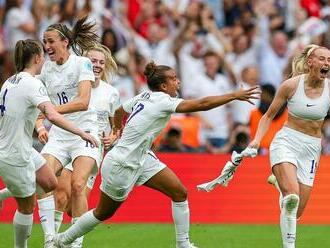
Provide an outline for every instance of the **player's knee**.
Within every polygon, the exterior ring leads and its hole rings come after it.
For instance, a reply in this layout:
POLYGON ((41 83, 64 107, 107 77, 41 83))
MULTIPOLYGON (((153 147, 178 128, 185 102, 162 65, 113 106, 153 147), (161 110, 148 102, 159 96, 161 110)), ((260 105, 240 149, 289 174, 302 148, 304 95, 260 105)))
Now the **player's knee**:
POLYGON ((187 189, 183 186, 181 186, 177 188, 171 192, 171 197, 174 202, 178 202, 185 201, 187 198, 187 189))
POLYGON ((56 205, 59 210, 63 210, 67 207, 70 196, 64 191, 59 190, 61 191, 56 191, 55 194, 55 199, 56 205))
POLYGON ((43 186, 43 190, 47 193, 51 192, 51 191, 55 190, 58 184, 58 182, 56 178, 57 177, 52 177, 54 178, 49 178, 49 180, 47 180, 47 181, 43 186))
POLYGON ((298 215, 297 214, 299 203, 300 198, 299 197, 297 194, 290 194, 285 196, 284 195, 282 202, 282 208, 285 212, 286 215, 294 216, 298 215))
POLYGON ((84 180, 74 180, 71 185, 72 189, 72 195, 75 196, 85 195, 85 191, 86 183, 84 180))

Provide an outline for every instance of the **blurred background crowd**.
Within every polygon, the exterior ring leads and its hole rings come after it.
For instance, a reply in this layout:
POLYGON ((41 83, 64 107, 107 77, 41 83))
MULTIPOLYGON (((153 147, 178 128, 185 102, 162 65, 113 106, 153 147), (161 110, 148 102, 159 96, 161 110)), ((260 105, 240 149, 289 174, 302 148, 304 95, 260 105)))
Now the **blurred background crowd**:
MULTIPOLYGON (((42 40, 42 34, 48 25, 61 21, 71 28, 78 18, 88 15, 91 21, 96 21, 100 42, 110 49, 119 67, 117 74, 111 76, 111 84, 119 90, 122 102, 147 88, 143 72, 146 63, 153 59, 157 64, 166 64, 176 69, 181 81, 180 95, 186 99, 203 97, 209 95, 224 94, 240 87, 259 85, 262 89, 261 99, 255 101, 255 105, 239 102, 235 102, 210 111, 193 114, 174 114, 166 130, 155 141, 156 150, 166 152, 194 152, 227 153, 233 150, 240 151, 244 149, 254 135, 260 118, 267 110, 280 83, 290 75, 292 57, 308 44, 312 43, 330 48, 330 0, 92 0, 0 0, 0 76, 2 82, 14 72, 12 55, 17 39, 36 38, 42 40)), ((267 154, 270 142, 277 130, 281 128, 287 116, 285 105, 279 112, 262 142, 260 153, 267 154)), ((326 120, 324 125, 323 154, 330 154, 330 120, 326 120)))

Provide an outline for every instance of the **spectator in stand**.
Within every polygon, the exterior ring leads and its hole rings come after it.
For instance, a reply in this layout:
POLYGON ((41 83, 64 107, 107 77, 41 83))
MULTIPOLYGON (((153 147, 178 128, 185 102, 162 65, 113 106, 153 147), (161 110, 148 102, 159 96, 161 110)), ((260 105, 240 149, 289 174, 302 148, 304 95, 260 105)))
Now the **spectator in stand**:
MULTIPOLYGON (((259 99, 256 99, 252 102, 256 105, 244 105, 237 101, 233 102, 231 106, 232 112, 233 121, 235 125, 240 124, 248 126, 249 124, 251 111, 257 106, 258 106, 260 101, 259 99)), ((238 83, 236 87, 240 87, 247 88, 257 85, 259 85, 259 71, 257 67, 253 66, 248 66, 242 70, 242 72, 241 76, 242 80, 238 83)))
MULTIPOLYGON (((255 109, 251 111, 250 120, 250 135, 252 141, 256 134, 259 122, 261 118, 267 111, 274 98, 276 91, 273 85, 269 84, 265 84, 261 86, 262 91, 259 106, 255 109)), ((287 119, 288 115, 287 109, 285 104, 278 112, 270 125, 270 127, 264 136, 260 143, 260 153, 264 154, 268 154, 269 147, 275 135, 282 127, 287 119)))
MULTIPOLYGON (((230 70, 230 66, 216 53, 212 51, 207 51, 204 56, 204 65, 205 71, 199 75, 195 75, 194 79, 191 83, 189 91, 186 95, 192 98, 197 98, 204 97, 211 94, 225 94, 231 91, 233 87, 228 78, 224 74, 217 72, 221 69, 227 69, 226 71, 230 70)), ((200 115, 202 123, 202 132, 201 130, 202 139, 205 140, 205 145, 208 151, 212 152, 213 148, 220 148, 225 145, 228 141, 232 127, 232 123, 230 121, 230 112, 227 106, 221 106, 221 107, 205 112, 200 112, 200 115)))
POLYGON ((183 152, 185 153, 190 152, 194 152, 194 150, 193 148, 182 143, 182 132, 179 128, 173 127, 171 127, 167 132, 164 140, 160 146, 159 148, 159 152, 178 152, 176 153, 183 152))
POLYGON ((200 150, 200 138, 201 122, 199 117, 193 114, 189 113, 180 113, 182 114, 177 113, 172 115, 169 123, 168 124, 161 133, 156 139, 153 144, 155 148, 155 149, 159 149, 160 144, 164 142, 165 136, 171 127, 172 128, 181 129, 182 143, 188 147, 191 147, 194 151, 195 152, 199 152, 200 150))
POLYGON ((136 46, 139 53, 147 59, 151 59, 158 63, 162 64, 166 64, 171 67, 176 68, 176 61, 173 53, 173 49, 174 35, 170 31, 168 25, 165 21, 159 22, 153 22, 149 23, 145 30, 145 34, 144 36, 134 30, 131 26, 128 21, 124 21, 125 27, 130 33, 131 38, 134 42, 136 46))
POLYGON ((185 93, 190 87, 191 82, 197 74, 203 73, 203 62, 202 58, 206 51, 211 50, 215 51, 220 54, 227 52, 232 50, 230 42, 229 43, 222 31, 217 28, 212 11, 209 7, 204 4, 192 2, 186 12, 186 18, 180 28, 174 42, 174 53, 177 59, 181 78, 182 80, 182 94, 185 95, 185 93))
POLYGON ((4 28, 4 33, 6 53, 5 62, 4 78, 7 78, 14 73, 13 56, 15 45, 18 40, 35 39, 36 37, 37 28, 31 12, 31 11, 24 6, 24 1, 20 0, 7 0, 5 5, 4 28))
POLYGON ((260 33, 257 50, 258 52, 258 59, 259 67, 261 75, 261 82, 269 82, 277 89, 279 85, 283 80, 283 72, 288 62, 289 56, 290 54, 288 48, 288 37, 283 31, 277 30, 270 32, 270 15, 273 7, 267 3, 259 2, 259 4, 256 8, 256 13, 258 17, 258 22, 260 33))
POLYGON ((63 0, 61 1, 60 2, 60 8, 61 10, 59 14, 60 14, 59 23, 62 23, 70 28, 72 28, 77 20, 76 18, 77 10, 77 4, 75 0, 63 0))
POLYGON ((253 46, 251 46, 251 42, 246 34, 241 34, 233 40, 233 50, 232 52, 227 54, 226 57, 227 61, 232 64, 235 75, 239 80, 240 77, 243 69, 248 67, 249 66, 257 66, 257 61, 256 52, 253 46))

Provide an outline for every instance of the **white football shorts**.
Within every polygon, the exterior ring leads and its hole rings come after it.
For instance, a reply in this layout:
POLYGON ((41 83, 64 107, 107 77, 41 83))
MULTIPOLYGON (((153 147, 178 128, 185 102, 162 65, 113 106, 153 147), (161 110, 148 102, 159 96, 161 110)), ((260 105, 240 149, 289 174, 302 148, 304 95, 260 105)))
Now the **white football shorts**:
POLYGON ((30 161, 23 165, 17 166, 12 165, 0 160, 0 175, 3 181, 7 187, 14 197, 21 198, 25 198, 30 196, 34 194, 36 190, 36 181, 35 172, 36 170, 34 162, 31 155, 30 161))
MULTIPOLYGON (((93 189, 96 179, 96 178, 98 174, 98 170, 95 174, 94 171, 89 177, 87 181, 87 182, 86 186, 90 189, 93 189)), ((100 155, 101 157, 100 156, 100 161, 102 161, 104 152, 104 148, 103 144, 101 145, 100 146, 101 153, 100 155)), ((73 170, 73 166, 71 161, 65 168, 66 169, 72 172, 73 170)))
POLYGON ((102 165, 101 172, 102 181, 100 187, 101 191, 108 195, 112 199, 119 202, 124 201, 132 190, 135 185, 142 185, 155 175, 167 166, 159 160, 153 152, 148 151, 145 158, 144 162, 139 168, 135 169, 117 161, 113 160, 109 153, 105 157, 102 165))
POLYGON ((32 149, 31 160, 32 160, 35 166, 35 171, 39 170, 42 166, 46 165, 46 161, 44 157, 36 150, 33 147, 32 149))
MULTIPOLYGON (((60 161, 63 167, 66 167, 70 162, 74 161, 77 157, 84 156, 92 158, 95 160, 95 168, 93 169, 93 173, 97 173, 99 167, 101 162, 101 146, 97 147, 94 147, 89 143, 83 140, 78 136, 77 139, 71 140, 61 140, 49 139, 45 146, 44 146, 40 154, 49 154, 53 156, 60 161)), ((101 143, 97 137, 100 145, 101 143)))
POLYGON ((270 158, 271 166, 273 166, 283 162, 287 162, 291 163, 297 167, 297 178, 299 183, 309 186, 313 186, 314 179, 319 162, 321 151, 321 139, 319 138, 308 135, 287 127, 283 127, 280 131, 278 131, 272 142, 270 146, 270 158))

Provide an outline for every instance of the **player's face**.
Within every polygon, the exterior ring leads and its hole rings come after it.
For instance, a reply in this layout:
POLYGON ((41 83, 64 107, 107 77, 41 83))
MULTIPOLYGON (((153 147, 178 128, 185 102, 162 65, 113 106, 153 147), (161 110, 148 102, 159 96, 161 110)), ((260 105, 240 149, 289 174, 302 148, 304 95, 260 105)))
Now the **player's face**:
POLYGON ((314 75, 320 80, 323 80, 328 77, 328 73, 330 69, 330 52, 328 49, 324 48, 319 48, 314 51, 309 60, 308 63, 310 67, 310 73, 314 75))
POLYGON ((92 50, 88 52, 87 56, 91 61, 93 65, 93 71, 96 79, 100 79, 104 72, 105 68, 105 56, 102 52, 94 50, 92 50))
POLYGON ((166 82, 166 93, 170 95, 172 97, 176 97, 178 95, 178 91, 180 87, 180 81, 177 77, 176 72, 174 70, 170 70, 166 72, 167 79, 166 82))
POLYGON ((66 39, 62 40, 59 33, 55 30, 45 31, 43 41, 45 49, 48 54, 51 61, 60 62, 63 58, 63 57, 69 53, 68 48, 67 50, 68 44, 68 40, 66 39))

